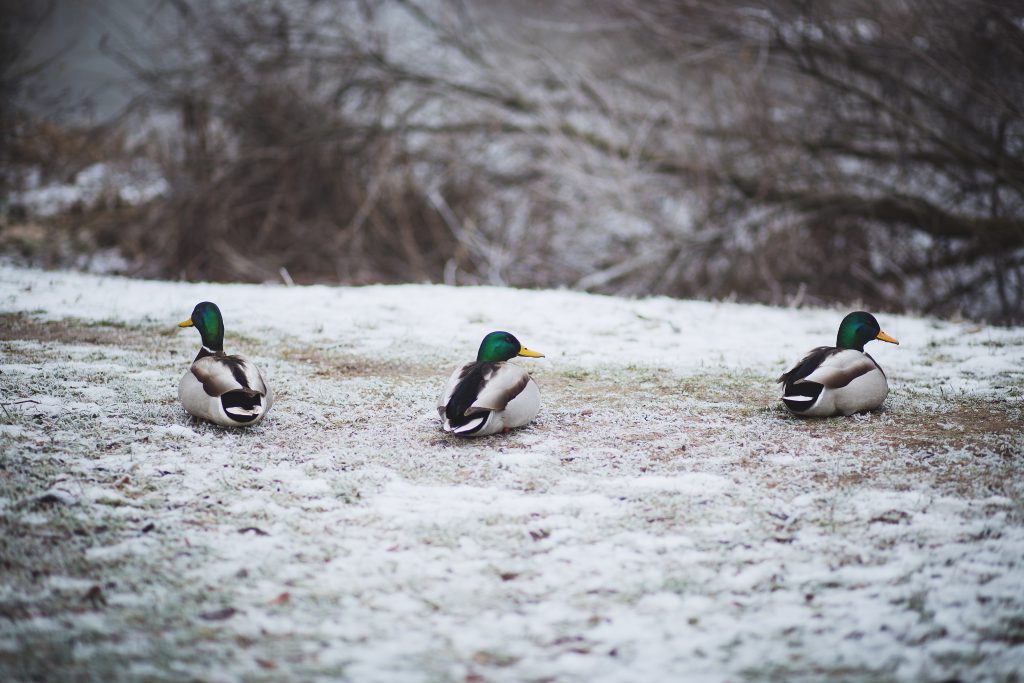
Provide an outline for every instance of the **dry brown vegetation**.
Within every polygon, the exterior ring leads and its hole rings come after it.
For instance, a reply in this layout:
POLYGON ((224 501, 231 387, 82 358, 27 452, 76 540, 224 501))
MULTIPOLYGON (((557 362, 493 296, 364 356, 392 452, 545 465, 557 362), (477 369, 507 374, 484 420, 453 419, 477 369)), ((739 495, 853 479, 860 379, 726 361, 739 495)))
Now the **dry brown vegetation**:
POLYGON ((181 0, 147 41, 111 34, 109 55, 132 68, 145 89, 131 111, 173 113, 177 124, 147 143, 146 153, 164 164, 171 191, 141 213, 120 211, 93 222, 79 246, 116 244, 133 260, 136 274, 255 281, 278 278, 282 266, 298 281, 363 282, 430 281, 572 287, 603 292, 748 299, 777 303, 834 301, 1010 321, 1020 319, 1024 276, 1024 3, 981 0, 715 3, 608 0, 596 3, 419 3, 412 0, 314 2, 181 0))

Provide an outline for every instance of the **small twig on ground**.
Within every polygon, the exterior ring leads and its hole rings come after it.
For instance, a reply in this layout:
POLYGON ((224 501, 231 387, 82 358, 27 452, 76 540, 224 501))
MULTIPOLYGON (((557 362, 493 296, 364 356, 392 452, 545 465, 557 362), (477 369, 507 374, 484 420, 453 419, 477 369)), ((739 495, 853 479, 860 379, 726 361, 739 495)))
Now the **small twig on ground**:
POLYGON ((10 406, 28 403, 39 404, 39 401, 32 399, 25 399, 21 400, 7 403, 0 403, 0 406, 9 419, 13 419, 11 415, 7 410, 7 406, 10 406))

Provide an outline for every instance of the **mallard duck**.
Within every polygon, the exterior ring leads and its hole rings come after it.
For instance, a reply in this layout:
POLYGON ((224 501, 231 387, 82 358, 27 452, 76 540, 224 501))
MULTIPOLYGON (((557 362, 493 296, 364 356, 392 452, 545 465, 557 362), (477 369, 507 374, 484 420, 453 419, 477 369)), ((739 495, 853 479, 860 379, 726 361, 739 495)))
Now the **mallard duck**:
POLYGON ((790 411, 797 415, 819 417, 846 415, 878 408, 887 396, 888 390, 886 375, 874 359, 863 350, 866 343, 876 339, 899 345, 896 339, 883 332, 874 316, 867 312, 857 311, 847 315, 840 324, 835 347, 822 346, 811 350, 791 369, 776 380, 784 385, 782 401, 790 411))
POLYGON ((468 363, 456 369, 450 377, 438 403, 438 411, 443 423, 444 430, 462 436, 482 436, 504 431, 527 424, 537 415, 539 408, 539 391, 535 382, 522 367, 505 362, 516 356, 540 358, 543 354, 527 349, 509 332, 495 331, 485 336, 479 348, 476 361, 468 363))
POLYGON ((179 327, 195 327, 201 334, 202 346, 198 354, 179 384, 179 398, 185 409, 194 416, 228 427, 254 426, 263 419, 273 403, 273 394, 256 366, 240 356, 225 354, 223 350, 224 325, 222 315, 218 307, 210 302, 201 302, 195 306, 190 319, 180 323, 179 327))

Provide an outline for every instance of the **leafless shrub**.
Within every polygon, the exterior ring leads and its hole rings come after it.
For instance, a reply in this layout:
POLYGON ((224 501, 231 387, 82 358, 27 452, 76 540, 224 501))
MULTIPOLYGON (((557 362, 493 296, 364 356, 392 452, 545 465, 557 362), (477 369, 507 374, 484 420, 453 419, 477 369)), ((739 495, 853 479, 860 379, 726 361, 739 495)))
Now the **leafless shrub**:
POLYGON ((263 0, 253 3, 176 0, 178 23, 161 26, 166 39, 150 60, 132 42, 111 43, 111 53, 132 66, 147 89, 138 105, 177 114, 162 151, 172 189, 138 228, 120 231, 121 243, 148 257, 152 274, 255 280, 274 278, 283 266, 298 279, 355 282, 418 280, 571 287, 612 293, 739 298, 779 303, 836 302, 1020 320, 1024 287, 1024 5, 983 0, 680 2, 672 0, 603 0, 596 2, 421 3, 411 0, 263 0))
MULTIPOLYGON (((1020 316, 1024 276, 1024 5, 1019 3, 963 2, 802 2, 783 0, 750 5, 721 3, 715 9, 674 2, 616 3, 616 9, 640 31, 657 26, 646 38, 667 56, 708 53, 706 86, 715 116, 700 122, 694 134, 711 142, 708 170, 716 175, 715 193, 723 211, 717 218, 750 227, 750 259, 731 259, 732 267, 748 262, 745 275, 734 278, 747 296, 758 290, 774 293, 773 300, 803 283, 823 298, 844 300, 858 297, 879 306, 908 304, 946 313, 958 309, 1007 319, 1020 316)), ((670 172, 693 173, 684 160, 660 158, 670 172)))

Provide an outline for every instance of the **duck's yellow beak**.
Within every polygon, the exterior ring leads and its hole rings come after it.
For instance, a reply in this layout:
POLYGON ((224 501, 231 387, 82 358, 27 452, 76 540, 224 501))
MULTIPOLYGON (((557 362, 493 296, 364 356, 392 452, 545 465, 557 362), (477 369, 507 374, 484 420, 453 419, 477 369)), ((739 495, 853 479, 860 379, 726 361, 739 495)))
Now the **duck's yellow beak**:
POLYGON ((191 319, 182 322, 177 325, 182 328, 186 327, 190 327, 194 325, 191 319))
POLYGON ((881 330, 876 337, 876 339, 887 342, 899 345, 899 341, 882 331, 881 330))
POLYGON ((528 349, 524 346, 521 346, 518 356, 537 358, 544 357, 544 354, 528 349))

